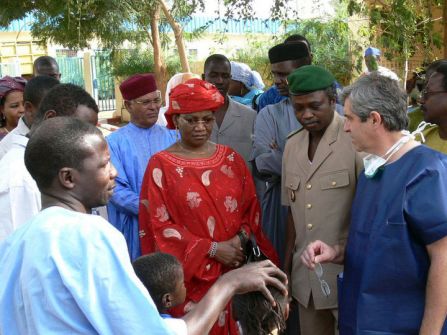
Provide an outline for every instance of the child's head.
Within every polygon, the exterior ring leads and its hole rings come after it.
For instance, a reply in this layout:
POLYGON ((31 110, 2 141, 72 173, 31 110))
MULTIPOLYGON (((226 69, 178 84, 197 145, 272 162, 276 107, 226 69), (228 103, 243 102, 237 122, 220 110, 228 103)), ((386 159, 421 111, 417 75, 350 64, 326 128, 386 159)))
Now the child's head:
POLYGON ((276 329, 280 335, 285 329, 285 320, 287 320, 289 311, 288 297, 284 295, 274 287, 268 287, 276 302, 276 306, 272 306, 271 304, 264 296, 261 292, 252 292, 240 295, 235 295, 232 302, 233 316, 239 323, 242 329, 244 335, 267 335, 276 329))
POLYGON ((136 274, 142 282, 149 292, 156 305, 159 312, 163 312, 168 309, 184 302, 186 294, 186 289, 184 283, 184 276, 182 266, 176 258, 170 254, 160 253, 158 252, 140 257, 133 262, 133 266, 136 274))

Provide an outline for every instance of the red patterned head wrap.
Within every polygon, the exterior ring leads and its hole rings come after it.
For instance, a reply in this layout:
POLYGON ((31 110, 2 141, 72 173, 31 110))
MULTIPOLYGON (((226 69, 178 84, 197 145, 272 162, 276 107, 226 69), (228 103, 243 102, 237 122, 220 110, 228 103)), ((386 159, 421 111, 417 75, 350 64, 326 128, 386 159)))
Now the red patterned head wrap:
POLYGON ((170 130, 175 128, 172 118, 173 115, 178 114, 188 114, 205 111, 214 111, 218 109, 224 104, 225 100, 214 85, 203 80, 194 78, 189 80, 184 83, 177 86, 172 90, 169 96, 169 107, 165 114, 167 122, 167 126, 170 130))
POLYGON ((24 78, 20 77, 16 77, 4 76, 4 77, 0 79, 0 100, 3 98, 12 91, 19 91, 23 92, 26 84, 26 80, 24 78))

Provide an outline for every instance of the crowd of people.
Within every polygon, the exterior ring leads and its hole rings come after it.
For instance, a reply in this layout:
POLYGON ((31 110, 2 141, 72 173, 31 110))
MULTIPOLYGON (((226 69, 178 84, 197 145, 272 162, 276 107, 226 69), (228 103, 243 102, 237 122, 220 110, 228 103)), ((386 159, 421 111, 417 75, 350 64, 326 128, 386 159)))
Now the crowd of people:
POLYGON ((0 334, 178 334, 245 335, 294 334, 311 335, 422 334, 447 334, 447 279, 444 275, 447 261, 447 60, 438 60, 427 66, 418 87, 419 95, 410 103, 397 75, 380 64, 380 50, 371 46, 364 51, 368 71, 343 89, 329 70, 313 64, 311 44, 302 35, 293 35, 267 52, 275 85, 266 88, 257 70, 217 53, 207 57, 202 74, 178 73, 169 80, 164 100, 154 75, 141 73, 130 76, 119 85, 131 121, 104 138, 97 126, 99 109, 94 99, 80 86, 59 83, 61 75, 56 61, 47 55, 36 60, 31 81, 6 76, 0 79, 0 109, 2 116, 0 158, 0 334), (106 213, 95 210, 106 205, 106 213))

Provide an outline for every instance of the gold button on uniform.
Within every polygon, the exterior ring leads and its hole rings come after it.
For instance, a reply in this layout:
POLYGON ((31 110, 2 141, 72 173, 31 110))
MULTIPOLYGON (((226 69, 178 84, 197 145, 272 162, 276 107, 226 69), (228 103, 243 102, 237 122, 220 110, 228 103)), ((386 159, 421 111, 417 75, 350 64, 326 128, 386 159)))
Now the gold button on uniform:
POLYGON ((308 225, 307 223, 307 226, 308 230, 312 230, 313 226, 313 225, 309 223, 308 225))
POLYGON ((307 209, 311 209, 312 207, 312 205, 311 204, 307 204, 306 207, 307 209))
POLYGON ((312 187, 312 185, 311 184, 307 184, 306 187, 306 189, 310 190, 312 187))
POLYGON ((337 182, 336 181, 332 181, 331 184, 332 186, 336 186, 337 184, 337 182))

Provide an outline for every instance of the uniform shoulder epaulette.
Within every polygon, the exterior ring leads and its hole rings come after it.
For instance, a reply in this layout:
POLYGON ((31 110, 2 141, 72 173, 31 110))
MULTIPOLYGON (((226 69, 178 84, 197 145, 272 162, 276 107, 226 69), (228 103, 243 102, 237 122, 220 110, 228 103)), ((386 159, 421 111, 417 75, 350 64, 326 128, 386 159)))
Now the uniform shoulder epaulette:
POLYGON ((287 135, 287 139, 288 139, 298 133, 304 129, 304 127, 301 127, 301 128, 294 131, 293 131, 287 135))

